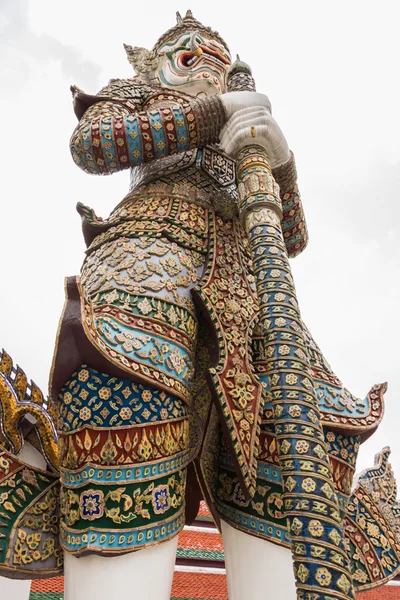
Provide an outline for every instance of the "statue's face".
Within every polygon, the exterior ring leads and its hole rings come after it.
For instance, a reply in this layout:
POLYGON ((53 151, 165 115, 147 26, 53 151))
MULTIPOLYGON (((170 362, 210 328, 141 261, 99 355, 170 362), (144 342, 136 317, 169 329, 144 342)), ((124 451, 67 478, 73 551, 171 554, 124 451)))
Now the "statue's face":
POLYGON ((176 40, 166 43, 159 51, 160 60, 156 72, 162 86, 170 88, 178 88, 187 93, 198 96, 224 93, 226 88, 226 73, 231 61, 229 54, 222 44, 212 39, 207 38, 197 31, 180 35, 176 40))

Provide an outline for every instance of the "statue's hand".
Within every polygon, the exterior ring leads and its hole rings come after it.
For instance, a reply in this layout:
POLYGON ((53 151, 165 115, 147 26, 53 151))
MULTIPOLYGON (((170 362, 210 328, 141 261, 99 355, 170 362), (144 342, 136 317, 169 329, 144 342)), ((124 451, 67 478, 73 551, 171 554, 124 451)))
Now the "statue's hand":
POLYGON ((265 95, 257 92, 239 91, 235 91, 233 92, 229 92, 222 95, 220 97, 225 107, 226 112, 229 119, 239 111, 243 109, 259 107, 264 107, 271 114, 271 104, 269 98, 265 95))
POLYGON ((270 162, 271 168, 275 168, 284 164, 290 159, 290 153, 288 145, 282 132, 272 115, 269 99, 265 95, 254 92, 232 92, 220 96, 225 106, 229 119, 220 132, 220 142, 225 151, 235 157, 244 146, 257 144, 265 148, 270 162))

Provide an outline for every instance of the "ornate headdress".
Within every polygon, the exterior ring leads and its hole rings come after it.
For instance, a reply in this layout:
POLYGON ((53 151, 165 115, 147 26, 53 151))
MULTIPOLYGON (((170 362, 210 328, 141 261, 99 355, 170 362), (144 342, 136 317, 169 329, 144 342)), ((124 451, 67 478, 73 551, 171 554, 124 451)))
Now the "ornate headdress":
POLYGON ((207 37, 214 39, 224 46, 229 54, 229 48, 218 32, 212 30, 211 27, 207 27, 193 17, 191 10, 187 10, 186 16, 182 18, 179 12, 176 13, 177 23, 176 25, 165 32, 157 41, 153 48, 153 52, 158 53, 159 49, 167 42, 175 39, 183 33, 197 31, 203 34, 207 37))
POLYGON ((136 73, 146 79, 152 79, 156 67, 159 51, 164 44, 175 39, 179 36, 187 32, 197 31, 207 37, 215 40, 222 44, 229 54, 229 49, 226 43, 218 32, 212 30, 211 27, 206 27, 195 18, 189 9, 183 19, 178 11, 176 14, 177 24, 165 32, 156 42, 152 50, 148 50, 141 47, 134 47, 124 44, 128 59, 132 65, 136 73))

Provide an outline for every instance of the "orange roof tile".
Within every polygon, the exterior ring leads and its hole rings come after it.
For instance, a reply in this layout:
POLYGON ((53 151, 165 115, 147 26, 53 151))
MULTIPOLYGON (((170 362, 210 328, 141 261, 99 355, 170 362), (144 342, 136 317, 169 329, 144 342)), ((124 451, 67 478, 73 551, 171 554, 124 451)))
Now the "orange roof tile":
POLYGON ((387 585, 365 592, 359 593, 357 596, 357 600, 400 600, 400 586, 393 586, 387 585))

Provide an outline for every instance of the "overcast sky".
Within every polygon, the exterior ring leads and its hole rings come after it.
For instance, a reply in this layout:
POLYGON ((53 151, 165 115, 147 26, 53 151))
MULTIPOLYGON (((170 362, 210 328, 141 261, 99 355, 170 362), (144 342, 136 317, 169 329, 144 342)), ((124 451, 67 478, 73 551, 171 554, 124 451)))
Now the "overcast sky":
POLYGON ((72 83, 93 94, 113 77, 128 77, 132 74, 122 43, 151 47, 159 36, 175 22, 175 11, 191 8, 197 19, 219 31, 232 49, 252 66, 258 90, 269 95, 275 116, 297 158, 300 186, 311 239, 304 253, 292 261, 302 315, 334 370, 352 392, 363 398, 374 383, 389 381, 385 418, 378 432, 362 447, 357 470, 372 466, 374 454, 387 444, 392 447, 392 463, 400 482, 400 383, 399 379, 400 235, 400 159, 399 10, 397 1, 339 0, 276 0, 235 3, 209 0, 190 6, 181 3, 89 0, 0 0, 0 100, 2 124, 0 195, 1 199, 0 246, 2 261, 0 308, 0 343, 32 378, 46 391, 57 325, 64 301, 63 276, 78 274, 85 249, 75 204, 82 200, 104 218, 127 192, 129 176, 127 172, 107 177, 88 176, 75 166, 69 154, 69 138, 76 123, 69 88, 72 83))

